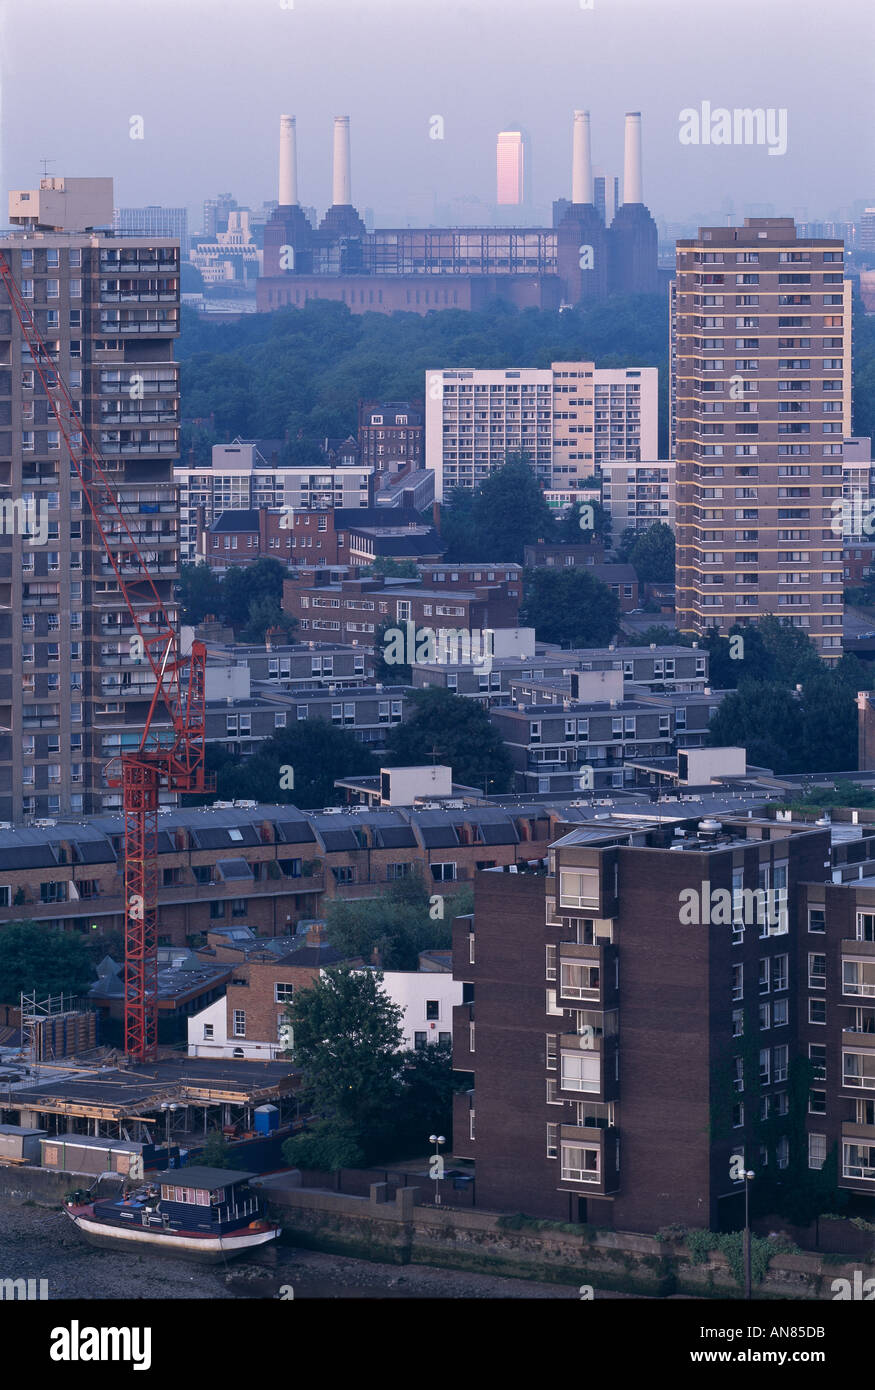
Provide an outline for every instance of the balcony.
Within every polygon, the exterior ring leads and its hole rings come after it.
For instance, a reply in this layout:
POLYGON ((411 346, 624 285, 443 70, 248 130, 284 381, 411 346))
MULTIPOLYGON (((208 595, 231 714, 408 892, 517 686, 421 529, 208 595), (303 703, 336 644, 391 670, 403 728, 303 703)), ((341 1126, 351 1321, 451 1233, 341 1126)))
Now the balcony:
POLYGON ((619 1186, 616 1164, 617 1131, 614 1127, 606 1128, 559 1124, 559 1169, 557 1186, 562 1190, 578 1191, 582 1194, 605 1195, 616 1191, 619 1186))
POLYGON ((619 1087, 616 1075, 616 1062, 618 1043, 616 1036, 569 1033, 559 1036, 559 1071, 557 1093, 563 1100, 579 1100, 583 1097, 600 1102, 609 1102, 618 1099, 619 1087))

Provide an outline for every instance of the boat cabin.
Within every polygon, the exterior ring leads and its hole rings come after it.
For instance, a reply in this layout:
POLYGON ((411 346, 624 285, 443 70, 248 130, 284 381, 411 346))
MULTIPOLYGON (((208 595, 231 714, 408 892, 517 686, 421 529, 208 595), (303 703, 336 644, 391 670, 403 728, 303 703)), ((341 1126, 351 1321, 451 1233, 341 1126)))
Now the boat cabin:
POLYGON ((257 1220, 260 1214, 259 1196, 248 1188, 248 1181, 257 1174, 209 1167, 193 1166, 160 1172, 150 1186, 139 1190, 120 1200, 98 1200, 94 1205, 95 1216, 114 1221, 171 1230, 187 1230, 218 1235, 257 1220))

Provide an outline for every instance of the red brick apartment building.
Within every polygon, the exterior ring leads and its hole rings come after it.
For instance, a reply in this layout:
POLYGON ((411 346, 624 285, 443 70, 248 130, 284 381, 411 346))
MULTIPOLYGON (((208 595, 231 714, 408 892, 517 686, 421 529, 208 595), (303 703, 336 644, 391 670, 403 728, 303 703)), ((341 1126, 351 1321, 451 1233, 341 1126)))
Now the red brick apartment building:
POLYGON ((476 1161, 477 1203, 485 1208, 649 1233, 671 1223, 715 1229, 739 1225, 743 1187, 730 1179, 730 1159, 737 1154, 760 1176, 780 1176, 790 1164, 819 1169, 838 1146, 838 1184, 851 1193, 852 1213, 873 1219, 875 1168, 875 878, 867 888, 831 885, 829 829, 724 817, 675 825, 590 825, 571 828, 550 846, 547 875, 489 871, 476 875, 474 915, 454 921, 453 974, 463 985, 465 1002, 454 1010, 454 1064, 472 1077, 472 1090, 455 1098, 454 1153, 476 1161), (681 894, 695 889, 700 904, 720 888, 733 892, 773 889, 787 909, 770 924, 757 922, 752 906, 732 897, 731 925, 684 923, 680 917, 681 894), (812 1062, 810 1102, 805 1106, 807 1071, 799 1088, 799 1063, 812 1062))
POLYGON ((309 511, 262 507, 254 509, 224 511, 208 528, 204 524, 203 509, 199 507, 197 518, 197 540, 198 560, 218 569, 224 569, 231 565, 247 565, 264 558, 275 558, 286 564, 331 565, 338 563, 338 543, 334 511, 329 508, 309 511))
POLYGON ((283 609, 298 619, 300 634, 356 645, 373 646, 375 634, 381 626, 412 621, 419 627, 477 630, 517 626, 521 596, 521 584, 516 580, 471 585, 450 593, 445 586, 429 587, 411 580, 393 582, 376 579, 343 579, 336 582, 318 583, 319 575, 299 578, 293 577, 283 581, 283 609))

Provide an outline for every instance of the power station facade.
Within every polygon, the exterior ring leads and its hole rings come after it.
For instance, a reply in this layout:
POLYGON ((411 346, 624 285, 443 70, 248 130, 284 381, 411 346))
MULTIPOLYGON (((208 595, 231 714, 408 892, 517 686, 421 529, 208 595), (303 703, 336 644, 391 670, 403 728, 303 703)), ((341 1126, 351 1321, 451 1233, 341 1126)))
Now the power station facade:
POLYGON ((497 298, 522 307, 557 308, 601 300, 612 294, 655 293, 658 288, 656 224, 643 202, 641 113, 626 115, 623 200, 606 226, 603 197, 597 201, 592 165, 589 112, 575 111, 572 132, 572 196, 553 227, 366 228, 352 201, 349 117, 334 118, 332 201, 317 229, 308 221, 298 200, 295 117, 281 116, 278 205, 265 228, 263 273, 256 285, 259 312, 301 306, 313 298, 344 302, 353 313, 406 311, 423 314, 441 308, 476 309, 497 298))

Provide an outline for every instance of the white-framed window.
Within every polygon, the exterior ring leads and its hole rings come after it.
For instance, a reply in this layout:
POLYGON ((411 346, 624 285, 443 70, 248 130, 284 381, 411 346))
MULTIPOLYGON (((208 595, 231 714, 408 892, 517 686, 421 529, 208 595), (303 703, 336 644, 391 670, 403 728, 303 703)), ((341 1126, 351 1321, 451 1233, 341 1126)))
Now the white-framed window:
POLYGON ((825 1134, 809 1133, 808 1138, 808 1168, 819 1170, 823 1167, 827 1154, 827 1138, 825 1134))
POLYGON ((203 1038, 206 1040, 214 1038, 214 1024, 203 1024, 203 1038))
POLYGON ((559 1127, 557 1123, 550 1124, 548 1123, 546 1127, 547 1132, 546 1141, 546 1156, 555 1160, 558 1156, 558 1137, 559 1127))
POLYGON ((780 1045, 772 1049, 773 1075, 773 1079, 775 1083, 786 1081, 788 1073, 788 1062, 789 1050, 788 1045, 780 1045))
POLYGON ((597 1093, 601 1086, 601 1059, 599 1053, 582 1051, 573 1053, 562 1052, 560 1070, 562 1090, 597 1093))
POLYGON ((233 1035, 236 1037, 245 1037, 246 1033, 246 1017, 245 1010, 238 1009, 233 1011, 233 1035))
POLYGON ((586 907, 597 907, 599 903, 599 872, 597 868, 572 870, 560 869, 559 901, 561 906, 581 908, 586 907))
POLYGON ((294 987, 292 983, 284 982, 275 982, 275 1003, 291 1003, 293 999, 294 987))
POLYGON ((565 1181, 600 1183, 600 1150, 597 1146, 574 1145, 562 1143, 561 1148, 561 1178, 565 1181))
POLYGON ((547 980, 557 980, 557 947, 554 945, 547 945, 545 949, 546 959, 546 963, 545 967, 547 980))
POLYGON ((848 1049, 843 1049, 842 1056, 842 1083, 845 1087, 875 1090, 875 1053, 862 1052, 855 1052, 848 1049))
POLYGON ((808 953, 808 985, 810 989, 826 989, 826 955, 819 953, 808 953))
POLYGON ((546 1046, 545 1050, 546 1066, 547 1070, 554 1070, 557 1068, 558 1052, 558 1040, 556 1034, 546 1034, 546 1046))

